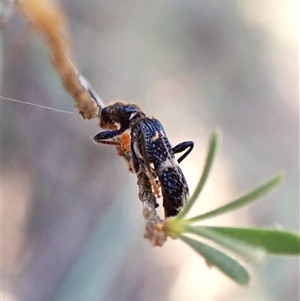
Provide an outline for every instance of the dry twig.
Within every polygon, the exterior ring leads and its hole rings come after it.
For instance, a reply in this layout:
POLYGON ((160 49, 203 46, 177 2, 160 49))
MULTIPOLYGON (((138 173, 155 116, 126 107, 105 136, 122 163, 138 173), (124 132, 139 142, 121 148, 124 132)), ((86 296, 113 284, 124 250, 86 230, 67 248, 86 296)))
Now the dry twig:
POLYGON ((99 109, 101 109, 101 100, 95 93, 91 93, 91 87, 79 73, 72 59, 71 53, 66 33, 65 24, 65 19, 63 11, 59 4, 53 0, 18 0, 16 3, 17 7, 33 26, 42 33, 47 40, 50 50, 52 63, 59 75, 65 89, 75 100, 75 104, 83 118, 92 119, 99 115, 99 109))

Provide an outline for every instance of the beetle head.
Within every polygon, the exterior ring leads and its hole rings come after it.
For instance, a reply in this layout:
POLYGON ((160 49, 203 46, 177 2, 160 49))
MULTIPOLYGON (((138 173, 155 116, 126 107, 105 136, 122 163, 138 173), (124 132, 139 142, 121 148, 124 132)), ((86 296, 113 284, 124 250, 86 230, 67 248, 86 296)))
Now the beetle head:
POLYGON ((111 129, 124 128, 128 128, 131 121, 138 115, 144 114, 138 106, 134 104, 125 104, 121 102, 117 102, 114 104, 106 107, 102 109, 100 120, 100 125, 102 128, 111 129))

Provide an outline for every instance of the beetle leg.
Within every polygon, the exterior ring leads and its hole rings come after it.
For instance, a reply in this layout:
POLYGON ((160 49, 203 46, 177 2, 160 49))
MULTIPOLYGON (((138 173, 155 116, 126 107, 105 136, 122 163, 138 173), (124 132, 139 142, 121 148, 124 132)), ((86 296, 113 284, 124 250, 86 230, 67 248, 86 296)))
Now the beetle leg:
POLYGON ((104 140, 98 141, 94 140, 98 143, 109 145, 120 146, 120 142, 119 141, 109 140, 104 140))
POLYGON ((178 162, 179 163, 185 159, 193 149, 194 145, 194 142, 192 141, 185 141, 180 143, 174 147, 173 148, 174 155, 175 153, 179 153, 185 151, 188 147, 188 150, 177 160, 178 162))
POLYGON ((131 153, 131 159, 133 168, 136 174, 137 173, 138 173, 140 167, 139 165, 139 161, 136 154, 134 150, 134 148, 132 140, 131 141, 131 147, 130 145, 131 153))
POLYGON ((149 177, 150 182, 155 196, 157 198, 161 197, 159 189, 160 185, 161 184, 157 181, 156 180, 154 175, 153 174, 153 170, 151 166, 150 165, 146 165, 149 177))
MULTIPOLYGON (((121 134, 122 134, 123 130, 119 129, 120 130, 106 131, 101 132, 93 137, 94 141, 99 143, 108 144, 115 144, 113 143, 108 143, 110 142, 105 140, 111 139, 121 134)), ((119 144, 118 142, 117 144, 119 144)))

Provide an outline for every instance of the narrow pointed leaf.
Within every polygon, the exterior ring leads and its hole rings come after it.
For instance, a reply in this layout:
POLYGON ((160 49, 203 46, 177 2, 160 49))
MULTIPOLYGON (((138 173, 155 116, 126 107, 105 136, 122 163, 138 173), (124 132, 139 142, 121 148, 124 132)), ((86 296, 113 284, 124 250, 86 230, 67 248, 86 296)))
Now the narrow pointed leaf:
POLYGON ((206 238, 235 253, 242 256, 245 259, 253 263, 261 263, 265 259, 266 255, 266 251, 260 246, 252 245, 248 242, 242 241, 235 237, 229 236, 214 230, 214 228, 207 227, 193 226, 185 226, 185 232, 195 234, 202 237, 206 238))
POLYGON ((259 246, 265 249, 268 253, 276 255, 300 255, 300 236, 296 234, 289 232, 279 230, 271 229, 240 228, 220 227, 204 227, 208 230, 211 230, 222 235, 235 239, 237 239, 243 242, 253 245, 259 246))
POLYGON ((180 236, 180 239, 194 249, 198 253, 204 257, 208 262, 210 264, 216 267, 233 280, 242 285, 246 285, 249 283, 250 279, 249 273, 247 271, 242 265, 234 259, 230 257, 224 253, 214 248, 203 243, 185 236, 180 236))
POLYGON ((196 189, 193 194, 189 199, 188 201, 181 212, 175 217, 178 219, 182 219, 190 210, 197 199, 203 188, 209 175, 214 159, 215 159, 217 150, 221 135, 219 131, 215 131, 211 136, 209 148, 205 163, 203 172, 197 185, 196 189))
POLYGON ((280 183, 283 179, 284 175, 283 173, 280 173, 274 177, 273 178, 254 190, 247 194, 243 196, 228 204, 206 213, 187 220, 190 223, 198 222, 199 221, 218 216, 228 212, 236 210, 242 207, 246 206, 255 201, 256 201, 270 192, 276 188, 280 183))

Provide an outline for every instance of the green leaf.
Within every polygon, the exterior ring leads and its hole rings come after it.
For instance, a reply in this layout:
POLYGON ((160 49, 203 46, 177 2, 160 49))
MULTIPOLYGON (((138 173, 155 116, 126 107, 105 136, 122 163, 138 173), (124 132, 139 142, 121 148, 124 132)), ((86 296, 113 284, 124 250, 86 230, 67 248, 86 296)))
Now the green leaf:
POLYGON ((194 249, 198 253, 204 257, 208 262, 210 264, 216 267, 233 280, 242 285, 246 285, 249 283, 250 279, 249 273, 247 271, 242 265, 234 259, 230 257, 224 253, 212 247, 200 242, 185 236, 180 236, 180 239, 194 249))
POLYGON ((237 254, 241 255, 245 259, 253 263, 260 263, 266 258, 266 253, 265 249, 260 246, 255 245, 251 245, 248 241, 246 242, 232 236, 224 234, 214 230, 214 228, 208 227, 195 226, 187 225, 185 228, 185 232, 195 234, 202 237, 209 239, 219 245, 237 254))
POLYGON ((202 227, 208 230, 213 231, 222 235, 229 237, 233 239, 237 239, 243 242, 253 245, 259 246, 265 249, 268 253, 278 255, 300 255, 300 236, 296 234, 289 232, 279 230, 269 229, 243 228, 217 227, 202 227))
POLYGON ((203 172, 197 185, 196 189, 193 194, 189 199, 185 206, 184 206, 182 211, 176 216, 176 219, 182 219, 190 210, 197 199, 203 188, 209 175, 213 162, 216 156, 216 154, 220 140, 221 135, 219 131, 215 131, 211 136, 209 148, 205 163, 203 172))
POLYGON ((251 203, 266 195, 268 193, 276 188, 284 178, 284 173, 280 173, 259 187, 247 194, 243 196, 228 204, 206 213, 187 220, 189 223, 193 223, 210 218, 215 217, 228 212, 233 211, 250 204, 251 203))

